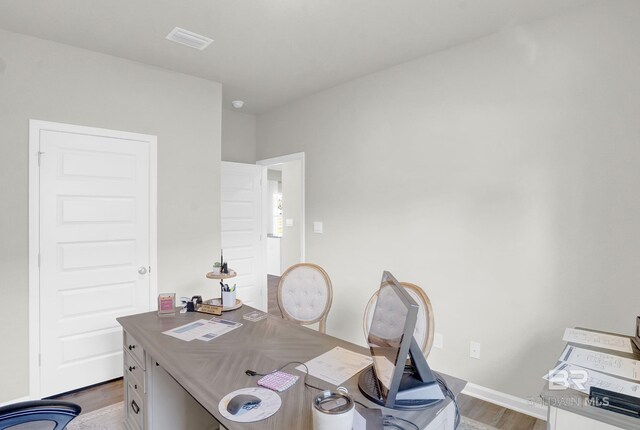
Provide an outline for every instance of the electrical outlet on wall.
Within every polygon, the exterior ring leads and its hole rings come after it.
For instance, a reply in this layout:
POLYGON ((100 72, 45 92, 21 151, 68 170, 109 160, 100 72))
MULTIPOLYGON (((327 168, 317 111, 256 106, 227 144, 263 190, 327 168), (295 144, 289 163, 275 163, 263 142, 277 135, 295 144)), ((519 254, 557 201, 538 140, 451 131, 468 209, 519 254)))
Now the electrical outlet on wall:
POLYGON ((478 342, 471 341, 470 344, 470 356, 471 358, 480 359, 481 344, 478 342))
POLYGON ((443 349, 443 334, 441 333, 435 332, 434 334, 434 338, 433 347, 440 349, 443 349))

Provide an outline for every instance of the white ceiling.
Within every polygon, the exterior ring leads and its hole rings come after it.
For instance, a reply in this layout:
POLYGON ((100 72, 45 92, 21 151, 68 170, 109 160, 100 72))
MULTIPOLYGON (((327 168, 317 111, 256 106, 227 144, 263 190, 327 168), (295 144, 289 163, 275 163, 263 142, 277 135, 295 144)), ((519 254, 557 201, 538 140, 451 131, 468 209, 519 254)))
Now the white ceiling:
POLYGON ((584 4, 588 0, 0 0, 0 28, 26 34, 141 62, 220 82, 223 86, 225 108, 230 108, 230 100, 241 99, 245 101, 245 112, 258 113, 360 76, 501 30, 509 26, 555 14, 584 4), (167 41, 165 37, 175 25, 215 39, 214 43, 203 52, 167 41))

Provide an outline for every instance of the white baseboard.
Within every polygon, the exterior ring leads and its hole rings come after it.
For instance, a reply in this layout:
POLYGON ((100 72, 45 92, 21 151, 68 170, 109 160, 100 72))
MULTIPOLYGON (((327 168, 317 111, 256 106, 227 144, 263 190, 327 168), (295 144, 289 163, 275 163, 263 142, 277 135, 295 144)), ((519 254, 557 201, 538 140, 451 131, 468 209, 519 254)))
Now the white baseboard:
POLYGON ((548 408, 538 403, 531 402, 524 399, 468 382, 462 393, 518 412, 546 421, 547 417, 548 408))
POLYGON ((29 395, 24 397, 18 398, 13 400, 0 403, 0 407, 15 403, 31 400, 30 399, 29 395))

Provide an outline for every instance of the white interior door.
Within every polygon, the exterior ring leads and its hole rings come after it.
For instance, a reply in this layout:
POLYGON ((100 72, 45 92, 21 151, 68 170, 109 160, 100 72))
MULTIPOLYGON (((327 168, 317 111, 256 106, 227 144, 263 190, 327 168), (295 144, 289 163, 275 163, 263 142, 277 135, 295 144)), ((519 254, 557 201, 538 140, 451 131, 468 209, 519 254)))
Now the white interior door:
POLYGON ((121 329, 115 319, 120 316, 147 311, 150 307, 150 279, 149 272, 152 259, 150 249, 150 169, 151 155, 155 155, 155 137, 147 136, 147 141, 137 139, 138 135, 84 128, 60 125, 63 130, 39 130, 40 171, 40 215, 40 289, 40 396, 45 397, 122 376, 122 348, 121 329))
POLYGON ((249 305, 267 312, 266 271, 266 237, 264 233, 262 215, 262 199, 266 193, 262 190, 263 177, 266 173, 264 166, 227 162, 222 162, 221 171, 221 242, 224 253, 224 258, 237 273, 237 277, 229 280, 229 282, 236 283, 238 298, 249 305))

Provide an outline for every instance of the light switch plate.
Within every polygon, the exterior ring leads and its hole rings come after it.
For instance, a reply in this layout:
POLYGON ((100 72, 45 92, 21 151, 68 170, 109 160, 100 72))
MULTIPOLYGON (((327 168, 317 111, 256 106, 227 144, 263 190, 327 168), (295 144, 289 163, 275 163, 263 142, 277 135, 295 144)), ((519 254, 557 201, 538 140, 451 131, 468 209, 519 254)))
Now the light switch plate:
POLYGON ((290 218, 287 218, 285 221, 285 226, 288 227, 293 227, 294 223, 294 220, 290 218))
POLYGON ((313 224, 313 232, 315 233, 322 234, 323 232, 323 224, 322 222, 314 221, 313 224))
POLYGON ((480 359, 480 356, 481 346, 479 342, 472 342, 474 341, 470 342, 470 356, 471 358, 480 359))

